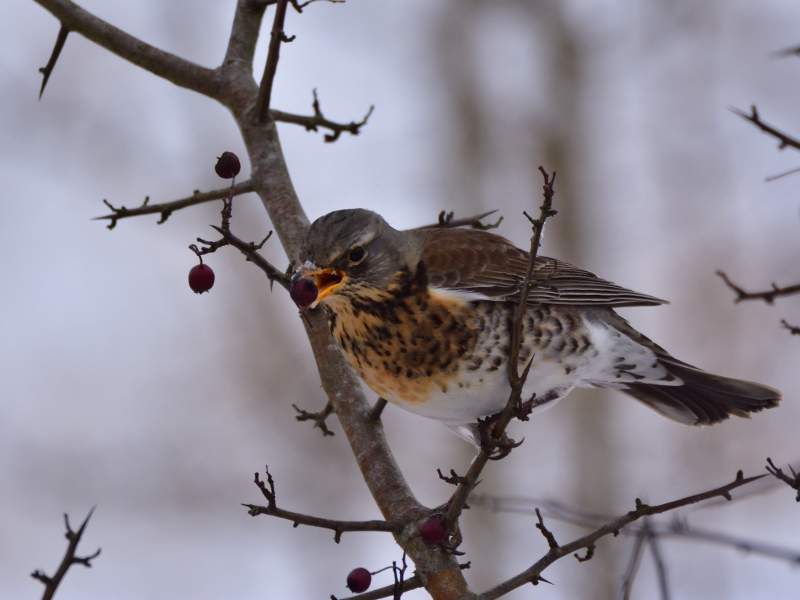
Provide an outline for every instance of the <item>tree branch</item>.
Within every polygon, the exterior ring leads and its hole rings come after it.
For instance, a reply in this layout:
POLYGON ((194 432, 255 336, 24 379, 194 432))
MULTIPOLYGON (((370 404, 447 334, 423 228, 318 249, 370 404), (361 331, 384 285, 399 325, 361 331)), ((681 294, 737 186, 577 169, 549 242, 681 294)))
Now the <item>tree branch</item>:
POLYGON ((524 213, 531 222, 533 231, 526 275, 522 283, 519 303, 516 310, 512 326, 512 334, 509 346, 508 376, 511 387, 511 392, 506 406, 502 412, 479 423, 480 428, 490 428, 488 444, 482 441, 480 452, 459 484, 451 500, 444 520, 446 529, 454 534, 453 544, 457 547, 460 542, 460 533, 457 529, 457 522, 470 494, 474 488, 483 469, 490 459, 504 457, 516 444, 505 436, 505 429, 512 419, 516 417, 525 420, 533 407, 535 399, 522 403, 521 394, 532 363, 528 363, 520 376, 518 370, 521 330, 527 307, 527 300, 532 284, 533 269, 540 243, 542 231, 547 219, 557 213, 552 209, 554 173, 552 180, 542 167, 540 167, 544 180, 544 198, 539 218, 534 220, 524 213), (493 450, 500 448, 500 454, 494 455, 493 450))
POLYGON ((71 31, 82 35, 93 42, 126 60, 174 84, 216 99, 220 98, 220 82, 215 71, 198 65, 152 46, 100 19, 69 0, 34 0, 57 18, 63 26, 71 31))
POLYGON ((39 69, 40 73, 42 73, 43 77, 39 95, 39 100, 41 100, 44 90, 57 61, 64 46, 70 30, 62 24, 57 37, 53 50, 46 66, 39 69))
POLYGON ((541 573, 554 562, 567 555, 595 544, 601 538, 610 534, 616 534, 627 525, 644 517, 662 513, 718 496, 730 498, 730 491, 766 476, 762 475, 748 478, 744 478, 743 473, 739 471, 734 481, 716 489, 663 504, 652 506, 643 503, 637 498, 636 503, 636 508, 628 513, 609 522, 587 535, 577 539, 567 544, 551 548, 546 555, 525 571, 478 596, 479 600, 493 600, 511 591, 528 583, 537 582, 541 579, 541 573))
POLYGON ((797 491, 796 501, 800 503, 800 475, 795 471, 791 465, 788 466, 792 474, 791 478, 787 475, 779 468, 774 465, 770 458, 767 458, 768 465, 766 469, 771 475, 790 486, 792 488, 797 491))
POLYGON ((772 126, 767 124, 761 120, 755 105, 751 105, 751 114, 748 114, 735 107, 728 107, 731 111, 753 124, 766 133, 776 138, 779 142, 779 149, 783 149, 787 147, 791 147, 800 150, 800 141, 779 130, 772 126))
POLYGON ((328 401, 322 411, 312 413, 299 408, 296 404, 292 404, 292 406, 299 414, 295 416, 296 420, 301 422, 309 420, 314 421, 314 427, 321 429, 323 436, 333 436, 334 432, 330 431, 326 424, 326 420, 334 411, 332 403, 328 401))
POLYGON ((312 104, 314 114, 310 116, 298 115, 281 111, 274 109, 269 110, 273 119, 276 121, 296 124, 305 127, 307 131, 318 131, 318 127, 328 129, 334 133, 324 135, 324 142, 333 142, 337 140, 342 132, 348 132, 352 135, 358 135, 362 127, 366 124, 374 109, 374 105, 371 106, 363 119, 359 122, 351 122, 348 124, 337 123, 326 119, 321 111, 316 90, 314 88, 313 93, 314 100, 312 104))
POLYGON ((484 230, 483 231, 497 228, 503 219, 502 215, 494 224, 482 224, 482 219, 497 212, 500 209, 496 209, 474 216, 461 219, 454 219, 454 212, 447 212, 443 210, 439 214, 437 223, 429 224, 414 228, 416 230, 442 228, 455 228, 468 226, 474 229, 484 230))
POLYGON ((406 592, 423 587, 423 583, 420 577, 416 575, 408 579, 404 580, 399 587, 394 584, 380 588, 364 593, 341 599, 331 596, 331 600, 377 600, 392 596, 396 598, 398 593, 401 595, 406 592))
POLYGON ((274 480, 266 468, 267 483, 260 481, 259 474, 255 473, 255 482, 268 502, 267 507, 248 504, 242 504, 249 509, 248 513, 252 516, 263 514, 287 520, 292 521, 295 527, 301 524, 314 527, 329 529, 335 532, 334 541, 339 544, 343 532, 364 531, 375 531, 395 533, 400 533, 405 525, 401 522, 374 521, 343 521, 320 518, 284 510, 277 507, 274 480))
POLYGON ((786 329, 793 335, 800 335, 800 326, 795 326, 790 324, 785 320, 781 318, 780 324, 786 329))
POLYGON ((252 68, 254 56, 264 14, 268 3, 251 0, 238 0, 235 12, 229 40, 223 64, 238 63, 252 78, 252 68))
POLYGON ((796 284, 782 288, 773 283, 771 290, 756 292, 748 292, 739 286, 733 283, 723 271, 717 270, 715 274, 722 278, 726 285, 738 295, 734 301, 736 303, 748 300, 762 300, 768 304, 773 304, 775 298, 780 297, 800 294, 800 284, 796 284))
MULTIPOLYGON (((104 199, 104 203, 112 210, 111 214, 96 217, 92 220, 109 220, 108 229, 113 229, 116 225, 118 220, 126 218, 149 214, 160 213, 161 217, 157 224, 163 224, 172 213, 183 208, 207 202, 223 199, 229 196, 230 188, 226 187, 202 193, 197 190, 190 196, 170 202, 158 204, 149 204, 149 195, 142 204, 137 208, 115 207, 104 199)), ((252 182, 248 180, 235 185, 233 196, 254 192, 252 182)))
POLYGON ((39 570, 34 571, 30 576, 45 584, 45 590, 41 600, 50 600, 69 569, 74 564, 81 564, 88 568, 92 566, 90 561, 99 556, 101 552, 100 548, 90 556, 82 557, 75 556, 75 552, 87 525, 95 509, 93 506, 76 533, 70 527, 68 515, 65 512, 64 517, 66 531, 65 536, 69 542, 67 550, 55 574, 51 578, 39 570))
POLYGON ((264 73, 261 80, 256 108, 256 113, 260 122, 265 122, 270 108, 271 94, 274 78, 279 60, 280 46, 283 41, 292 41, 286 37, 283 30, 288 0, 278 0, 275 15, 264 73))

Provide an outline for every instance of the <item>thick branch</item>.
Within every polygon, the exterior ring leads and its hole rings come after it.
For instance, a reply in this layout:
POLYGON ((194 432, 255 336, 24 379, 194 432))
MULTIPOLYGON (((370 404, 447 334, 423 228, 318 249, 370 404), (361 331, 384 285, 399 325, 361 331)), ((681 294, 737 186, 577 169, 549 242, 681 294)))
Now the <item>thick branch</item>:
POLYGON ((398 533, 403 529, 404 523, 373 520, 369 521, 341 521, 321 518, 285 510, 278 508, 276 504, 276 498, 273 478, 267 469, 267 480, 266 484, 260 480, 258 473, 255 473, 255 482, 268 502, 267 507, 248 504, 242 504, 249 509, 248 513, 252 516, 264 514, 292 521, 295 527, 301 524, 314 527, 329 529, 335 532, 334 538, 335 542, 339 543, 343 532, 362 531, 374 531, 398 533))
POLYGON ((49 600, 53 597, 58 586, 61 582, 69 569, 73 564, 81 564, 88 568, 92 566, 90 561, 100 555, 101 551, 99 548, 96 552, 89 556, 83 557, 79 557, 75 556, 75 552, 87 525, 95 509, 93 506, 76 533, 72 530, 69 523, 68 515, 64 513, 65 526, 67 530, 65 536, 69 542, 67 550, 57 571, 52 577, 47 576, 41 571, 37 570, 30 575, 41 582, 46 586, 41 600, 49 600))
POLYGON ((251 75, 255 51, 263 18, 267 3, 250 0, 238 0, 225 57, 224 64, 237 62, 251 75))
POLYGON ((607 523, 591 533, 567 544, 551 548, 548 553, 528 569, 518 575, 479 595, 480 600, 492 600, 528 583, 541 580, 541 573, 553 563, 563 557, 595 544, 601 538, 610 534, 616 534, 625 526, 644 517, 662 513, 718 496, 730 498, 730 491, 767 475, 745 478, 739 470, 735 481, 716 489, 663 504, 654 506, 644 504, 637 498, 636 503, 636 509, 607 523))
POLYGON ((750 300, 762 300, 768 304, 773 304, 775 298, 780 297, 800 294, 800 284, 796 284, 782 288, 773 283, 771 290, 755 292, 748 292, 730 280, 724 271, 717 270, 716 274, 721 277, 727 286, 736 293, 735 303, 750 300))
MULTIPOLYGON (((166 203, 156 204, 149 204, 149 197, 137 208, 127 208, 123 206, 117 208, 104 200, 107 206, 111 209, 113 213, 94 218, 93 220, 109 220, 108 229, 113 229, 119 219, 149 214, 160 213, 161 217, 158 223, 164 223, 174 211, 191 206, 207 202, 223 199, 229 196, 230 190, 229 186, 215 190, 201 193, 197 189, 191 196, 166 203)), ((252 181, 248 180, 235 185, 234 196, 246 193, 253 192, 252 181)))
POLYGON ((174 84, 213 98, 220 98, 220 85, 215 71, 198 65, 152 46, 100 19, 69 0, 34 0, 57 18, 64 27, 85 37, 93 42, 126 60, 174 84))
POLYGON ((761 120, 755 105, 751 105, 751 114, 748 114, 735 107, 730 107, 731 111, 753 124, 766 133, 776 138, 779 142, 779 149, 783 149, 787 147, 791 147, 800 150, 800 141, 779 130, 772 126, 767 124, 761 120))

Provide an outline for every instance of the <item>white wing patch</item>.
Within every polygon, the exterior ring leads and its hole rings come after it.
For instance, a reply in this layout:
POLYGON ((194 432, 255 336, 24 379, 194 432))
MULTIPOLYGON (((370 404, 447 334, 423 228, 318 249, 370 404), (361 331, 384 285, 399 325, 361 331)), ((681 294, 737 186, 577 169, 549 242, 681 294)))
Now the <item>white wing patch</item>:
POLYGON ((429 286, 429 292, 434 299, 444 302, 452 302, 460 306, 462 306, 468 302, 482 300, 491 300, 495 301, 503 299, 489 297, 483 294, 472 291, 458 290, 433 286, 429 286))

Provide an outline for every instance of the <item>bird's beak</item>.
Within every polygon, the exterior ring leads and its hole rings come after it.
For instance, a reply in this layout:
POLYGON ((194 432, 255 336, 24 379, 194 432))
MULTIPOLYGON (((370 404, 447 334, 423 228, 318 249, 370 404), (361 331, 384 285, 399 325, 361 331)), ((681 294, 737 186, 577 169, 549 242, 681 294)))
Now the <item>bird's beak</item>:
POLYGON ((334 293, 335 289, 346 280, 346 275, 343 271, 333 268, 325 268, 323 269, 302 267, 297 271, 296 278, 308 278, 313 277, 317 290, 317 294, 315 302, 309 306, 316 306, 316 303, 322 300, 326 297, 334 293))

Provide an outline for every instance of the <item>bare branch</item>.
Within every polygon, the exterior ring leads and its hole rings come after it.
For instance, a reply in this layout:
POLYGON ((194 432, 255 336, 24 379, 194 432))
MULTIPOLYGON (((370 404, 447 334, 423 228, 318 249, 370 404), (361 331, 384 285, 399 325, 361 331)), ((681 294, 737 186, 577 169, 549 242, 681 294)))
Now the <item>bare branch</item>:
POLYGON ((40 90, 39 97, 40 101, 44 91, 44 90, 67 39, 70 30, 62 24, 57 37, 53 50, 46 66, 39 69, 39 72, 43 74, 43 79, 40 90))
POLYGON ((637 535, 631 553, 631 555, 623 576, 622 593, 623 600, 630 600, 630 596, 632 588, 648 539, 647 533, 642 529, 637 535))
POLYGON ((800 503, 800 476, 790 464, 788 467, 792 474, 791 478, 783 472, 780 468, 776 467, 769 457, 767 459, 768 465, 766 469, 769 473, 778 479, 797 491, 796 501, 800 503))
POLYGON ((88 568, 92 566, 90 562, 101 554, 101 548, 91 555, 84 557, 79 557, 75 556, 75 552, 87 525, 96 507, 92 507, 77 532, 73 531, 70 526, 68 515, 64 513, 66 532, 65 536, 69 542, 68 547, 63 559, 56 572, 52 577, 45 575, 44 572, 37 570, 30 576, 46 585, 42 600, 49 600, 53 597, 58 586, 61 582, 69 569, 73 564, 81 564, 88 568))
POLYGON ((450 500, 445 519, 445 526, 448 531, 456 532, 453 536, 455 548, 460 544, 460 535, 457 531, 456 524, 470 494, 474 488, 483 469, 489 460, 506 456, 517 444, 505 436, 505 429, 514 417, 526 420, 535 402, 534 398, 524 403, 521 399, 521 394, 532 363, 529 362, 521 375, 518 371, 521 331, 527 307, 527 300, 532 284, 533 268, 540 243, 542 231, 547 219, 557 213, 552 209, 554 173, 552 180, 542 167, 540 167, 544 180, 544 198, 538 219, 532 219, 525 213, 531 222, 533 231, 526 275, 522 283, 520 298, 512 326, 508 367, 508 374, 511 390, 508 402, 502 412, 479 422, 479 429, 481 433, 481 450, 450 500))
POLYGON ((248 504, 242 504, 249 509, 248 513, 252 516, 264 514, 287 520, 292 521, 295 527, 303 525, 327 529, 334 531, 334 542, 339 543, 343 532, 362 531, 373 531, 399 533, 405 525, 401 522, 375 521, 342 521, 320 518, 284 510, 277 507, 276 500, 274 480, 266 468, 267 483, 261 481, 257 472, 254 481, 268 502, 267 507, 248 504))
POLYGON ((324 141, 329 143, 337 140, 340 136, 342 132, 348 132, 352 135, 358 135, 362 127, 366 124, 374 109, 374 105, 371 106, 363 119, 359 122, 351 122, 347 124, 334 122, 326 119, 321 111, 317 95, 316 88, 313 91, 314 100, 312 104, 314 114, 310 116, 292 114, 274 109, 270 110, 272 118, 278 122, 283 122, 295 124, 305 127, 307 131, 318 131, 319 127, 326 128, 334 133, 324 135, 324 141))
MULTIPOLYGON (((684 519, 674 519, 667 523, 650 522, 649 527, 652 534, 661 537, 669 536, 716 544, 796 564, 800 563, 800 550, 778 546, 727 534, 697 528, 688 524, 684 519)), ((613 516, 582 511, 556 501, 527 498, 507 498, 472 494, 469 499, 471 506, 484 508, 494 511, 533 515, 538 505, 546 517, 589 529, 594 529, 613 519, 613 516)), ((747 487, 759 493, 776 488, 763 485, 773 482, 778 486, 783 486, 779 481, 763 479, 747 487)), ((622 535, 638 536, 644 528, 633 524, 619 531, 622 535)), ((715 499, 711 499, 698 508, 719 506, 715 499)), ((733 501, 750 497, 749 492, 732 497, 733 501)), ((726 505, 730 500, 719 498, 726 505)))
POLYGON ((787 147, 791 147, 800 150, 800 141, 779 130, 772 126, 767 124, 761 120, 755 105, 751 105, 751 114, 748 114, 735 107, 728 107, 731 111, 750 122, 763 131, 779 140, 779 149, 783 149, 787 147))
POLYGON ((239 67, 244 69, 252 78, 252 68, 255 51, 260 31, 264 13, 268 3, 249 0, 238 0, 225 57, 224 64, 239 63, 239 67))
POLYGON ((379 397, 373 406, 371 410, 369 415, 371 419, 376 421, 380 421, 382 413, 388 403, 388 401, 381 397, 379 397))
MULTIPOLYGON (((183 208, 203 203, 228 198, 231 188, 226 187, 206 192, 200 192, 196 189, 191 196, 165 203, 157 204, 149 204, 149 197, 145 198, 143 204, 135 208, 126 208, 125 206, 115 207, 104 199, 104 203, 112 210, 112 214, 96 217, 92 220, 109 220, 108 229, 113 229, 119 219, 149 214, 160 213, 161 217, 157 224, 163 224, 172 213, 183 208)), ((252 182, 248 180, 235 185, 233 196, 253 192, 252 182)))
POLYGON ((785 287, 778 287, 775 283, 771 283, 773 289, 759 292, 748 292, 730 280, 724 271, 717 270, 716 274, 721 277, 727 286, 736 293, 737 297, 733 302, 737 303, 748 300, 762 300, 768 304, 773 304, 775 298, 780 297, 800 294, 800 283, 785 287))
POLYGON ((278 0, 273 24, 265 69, 260 84, 256 109, 256 113, 260 122, 265 122, 269 111, 271 98, 271 93, 280 53, 280 46, 283 41, 291 41, 291 39, 286 38, 283 30, 288 0, 278 0))
POLYGON ((406 592, 411 590, 420 588, 424 585, 420 577, 416 575, 408 579, 404 580, 400 586, 394 584, 373 590, 368 592, 345 598, 339 599, 335 596, 331 596, 331 600, 377 600, 393 596, 397 597, 398 592, 401 595, 406 592))
POLYGON ((796 326, 789 324, 786 320, 782 319, 781 319, 780 324, 786 329, 793 335, 800 335, 800 326, 796 326))
POLYGON ((500 209, 495 209, 484 213, 463 219, 454 219, 454 212, 441 211, 438 218, 438 222, 414 228, 414 230, 442 228, 455 228, 468 226, 474 229, 487 230, 497 228, 503 219, 502 215, 497 222, 493 224, 485 224, 481 223, 482 219, 497 212, 500 209))
POLYGON ((174 84, 216 99, 220 98, 220 82, 215 71, 198 65, 152 46, 100 19, 69 0, 34 0, 53 15, 70 31, 81 34, 89 40, 130 62, 174 84))
POLYGON ((493 600, 521 586, 541 579, 541 573, 554 562, 567 555, 594 544, 601 538, 610 534, 617 534, 627 525, 645 517, 666 512, 711 498, 720 496, 730 498, 730 491, 766 476, 762 475, 748 478, 744 478, 743 473, 739 471, 734 481, 716 489, 663 504, 652 506, 643 503, 637 498, 636 503, 636 508, 628 513, 609 522, 587 535, 577 539, 567 544, 550 549, 547 554, 528 569, 518 575, 479 595, 480 600, 493 600))
POLYGON ((296 404, 292 404, 292 406, 299 414, 295 417, 297 421, 303 422, 304 421, 310 420, 314 421, 314 427, 319 428, 322 432, 323 436, 333 436, 334 432, 330 431, 326 424, 326 420, 334 411, 332 403, 329 400, 322 411, 312 413, 299 408, 296 404))
POLYGON ((644 527, 648 529, 649 533, 649 545, 658 577, 661 600, 670 600, 671 595, 667 575, 666 563, 661 552, 659 536, 651 531, 649 520, 645 519, 644 527))

